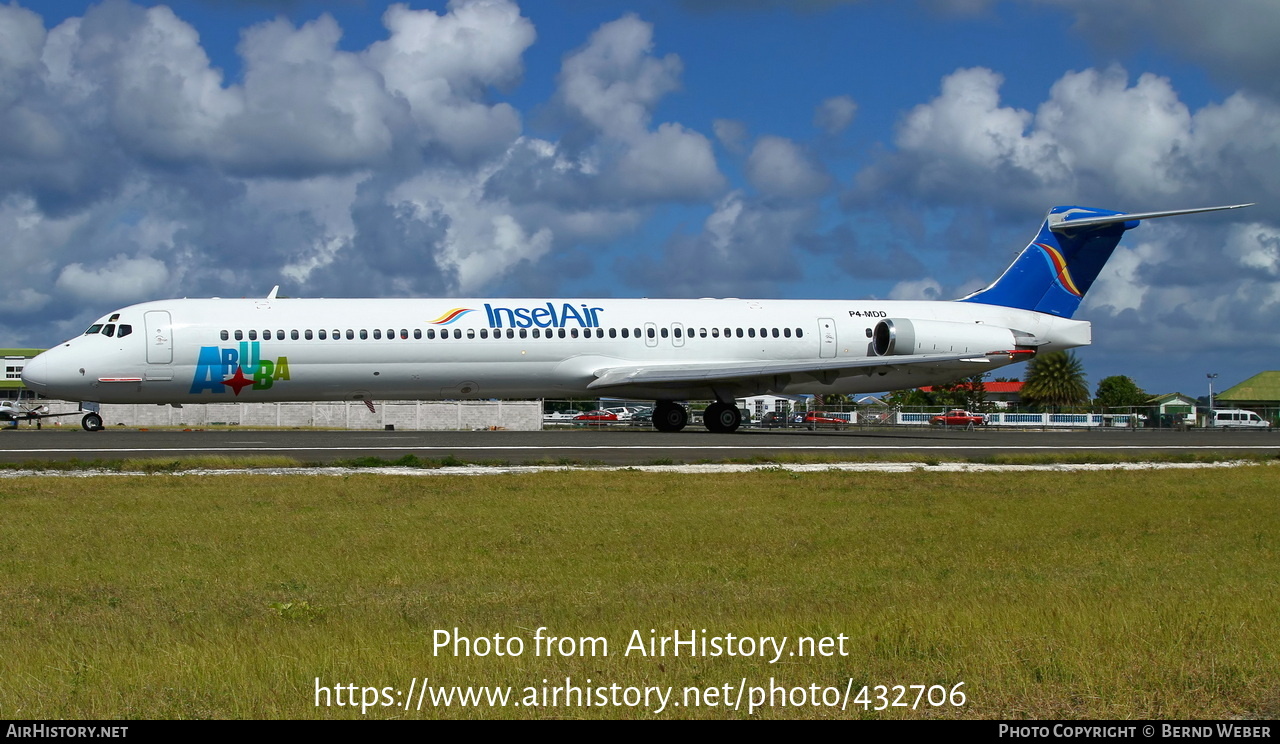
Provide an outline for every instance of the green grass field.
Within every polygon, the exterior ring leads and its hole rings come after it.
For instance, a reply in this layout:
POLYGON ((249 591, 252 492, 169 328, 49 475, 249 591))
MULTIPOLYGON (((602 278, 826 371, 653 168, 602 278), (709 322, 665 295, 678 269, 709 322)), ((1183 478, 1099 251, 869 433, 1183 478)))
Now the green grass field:
POLYGON ((964 703, 871 709, 773 701, 751 712, 755 717, 1207 718, 1280 716, 1279 468, 1252 465, 1229 469, 1160 472, 889 474, 759 472, 715 475, 591 472, 433 478, 355 474, 347 477, 150 475, 88 478, 17 478, 0 481, 0 718, 748 717, 748 711, 720 705, 563 705, 402 707, 410 684, 512 686, 515 701, 568 679, 583 687, 674 688, 673 703, 687 688, 761 687, 804 688, 809 698, 882 685, 925 685, 964 692, 964 703), (623 654, 634 630, 647 640, 651 631, 788 639, 844 636, 845 655, 761 657, 623 654), (470 637, 520 637, 525 647, 520 656, 433 654, 437 630, 470 637), (536 656, 532 637, 539 626, 554 636, 606 638, 609 656, 536 656), (336 685, 379 688, 368 710, 337 705, 336 685), (331 704, 316 708, 316 677, 331 704))

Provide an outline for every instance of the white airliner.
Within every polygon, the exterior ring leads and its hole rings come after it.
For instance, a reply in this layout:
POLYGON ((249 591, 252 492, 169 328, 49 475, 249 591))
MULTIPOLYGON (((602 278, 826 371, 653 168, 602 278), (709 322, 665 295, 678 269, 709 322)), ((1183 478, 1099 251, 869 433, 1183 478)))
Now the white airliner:
MULTIPOLYGON (((993 284, 958 301, 661 299, 279 299, 175 299, 133 305, 107 314, 78 336, 35 357, 22 372, 26 386, 48 397, 84 402, 173 404, 238 401, 415 400, 608 396, 656 400, 653 423, 661 431, 680 431, 689 420, 681 400, 713 399, 704 416, 705 427, 714 432, 734 432, 742 422, 734 398, 758 394, 859 393, 941 384, 1031 358, 1034 354, 1090 344, 1091 324, 1070 319, 1125 231, 1144 219, 1238 208, 1242 205, 1131 214, 1067 206, 1052 208, 1035 239, 993 284)), ((102 429, 102 417, 90 412, 82 423, 87 430, 102 429)))

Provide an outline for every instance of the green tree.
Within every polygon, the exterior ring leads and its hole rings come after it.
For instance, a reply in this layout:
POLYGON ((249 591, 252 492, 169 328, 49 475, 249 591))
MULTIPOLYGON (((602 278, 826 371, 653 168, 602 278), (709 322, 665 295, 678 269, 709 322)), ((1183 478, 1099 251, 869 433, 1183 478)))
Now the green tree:
POLYGON ((1074 354, 1062 351, 1037 356, 1026 366, 1026 379, 1020 395, 1023 400, 1034 405, 1057 408, 1088 405, 1090 399, 1082 364, 1074 354))
POLYGON ((1147 406, 1150 396, 1138 386, 1129 376, 1116 375, 1105 378, 1099 383, 1095 398, 1096 405, 1105 408, 1123 408, 1147 406))

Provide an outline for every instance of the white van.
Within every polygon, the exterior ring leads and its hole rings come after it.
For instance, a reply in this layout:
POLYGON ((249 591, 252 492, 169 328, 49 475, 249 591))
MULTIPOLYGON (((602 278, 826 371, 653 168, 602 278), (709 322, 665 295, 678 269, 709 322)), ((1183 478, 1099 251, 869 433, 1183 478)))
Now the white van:
POLYGON ((1213 410, 1207 422, 1207 426, 1220 427, 1270 428, 1270 423, 1255 412, 1241 409, 1230 409, 1228 410, 1213 410))

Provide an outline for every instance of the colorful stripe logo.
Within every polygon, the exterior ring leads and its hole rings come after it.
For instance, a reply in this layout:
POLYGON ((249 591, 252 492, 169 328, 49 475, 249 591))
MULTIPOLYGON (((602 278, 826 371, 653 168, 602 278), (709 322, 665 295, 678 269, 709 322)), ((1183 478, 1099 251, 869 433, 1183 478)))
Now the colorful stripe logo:
POLYGON ((1068 292, 1077 297, 1082 297, 1083 293, 1076 287, 1069 273, 1066 261, 1060 252, 1054 248, 1044 243, 1037 243, 1036 245, 1044 250, 1055 270, 1059 282, 1068 292))
POLYGON ((436 325, 448 325, 453 323, 467 313, 475 311, 474 309, 460 308, 454 308, 429 323, 436 325))

